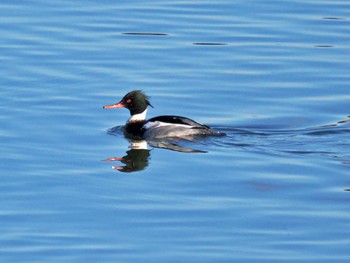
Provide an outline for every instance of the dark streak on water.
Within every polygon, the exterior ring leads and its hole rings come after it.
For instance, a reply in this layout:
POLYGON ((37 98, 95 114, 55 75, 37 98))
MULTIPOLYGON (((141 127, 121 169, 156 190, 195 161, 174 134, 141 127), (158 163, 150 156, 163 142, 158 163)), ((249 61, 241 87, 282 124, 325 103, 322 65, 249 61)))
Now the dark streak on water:
POLYGON ((325 17, 322 19, 331 20, 348 20, 345 18, 331 17, 325 17))
POLYGON ((228 44, 222 43, 217 43, 203 42, 196 42, 192 44, 195 45, 200 45, 215 46, 219 46, 226 45, 228 44))
POLYGON ((129 35, 134 35, 149 36, 166 36, 169 34, 162 33, 158 33, 142 32, 126 32, 122 34, 129 35))
POLYGON ((334 46, 330 45, 314 45, 315 47, 324 48, 330 48, 334 46))

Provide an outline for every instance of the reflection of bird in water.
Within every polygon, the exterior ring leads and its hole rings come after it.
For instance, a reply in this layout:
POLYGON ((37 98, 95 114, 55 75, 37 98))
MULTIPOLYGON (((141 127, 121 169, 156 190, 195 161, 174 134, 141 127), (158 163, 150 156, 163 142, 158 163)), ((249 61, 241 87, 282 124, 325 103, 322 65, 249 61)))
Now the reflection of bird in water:
POLYGON ((129 172, 140 171, 144 169, 148 166, 148 159, 150 155, 150 151, 146 149, 131 149, 126 152, 127 154, 124 156, 120 158, 114 157, 106 159, 105 161, 119 161, 126 165, 124 166, 113 166, 112 168, 116 170, 118 170, 122 172, 129 172))
POLYGON ((152 106, 149 101, 149 97, 139 90, 134 90, 125 95, 120 102, 112 105, 107 105, 103 108, 117 108, 126 107, 130 112, 131 116, 124 127, 124 132, 126 137, 136 139, 144 139, 149 140, 163 138, 182 138, 186 139, 190 136, 202 135, 206 136, 211 135, 219 136, 224 134, 215 131, 204 125, 198 123, 188 118, 177 116, 159 116, 146 120, 146 115, 148 106, 152 106))
POLYGON ((129 172, 140 171, 144 169, 148 166, 148 160, 150 156, 150 150, 147 149, 147 142, 143 140, 130 140, 130 147, 131 149, 127 151, 125 156, 121 157, 122 158, 116 157, 108 158, 104 160, 109 162, 114 161, 119 161, 124 164, 126 165, 124 166, 113 166, 112 168, 116 170, 118 170, 122 172, 129 172))
POLYGON ((126 166, 112 166, 113 169, 123 172, 131 172, 140 171, 144 169, 148 166, 150 155, 150 150, 148 150, 147 145, 150 145, 151 147, 162 148, 182 152, 200 152, 205 153, 205 151, 190 148, 178 145, 170 139, 169 141, 163 140, 155 141, 135 140, 129 140, 131 149, 127 151, 125 156, 121 157, 113 157, 105 159, 106 162, 119 161, 126 166))

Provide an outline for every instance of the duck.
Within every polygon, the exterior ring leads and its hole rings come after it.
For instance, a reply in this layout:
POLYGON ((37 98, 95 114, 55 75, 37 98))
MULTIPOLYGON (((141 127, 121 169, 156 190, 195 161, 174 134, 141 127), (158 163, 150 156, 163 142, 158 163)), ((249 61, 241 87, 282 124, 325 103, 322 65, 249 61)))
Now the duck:
POLYGON ((128 109, 130 113, 130 117, 123 128, 124 133, 126 137, 131 139, 148 140, 166 138, 181 138, 185 139, 192 138, 196 136, 221 136, 225 134, 213 130, 208 126, 199 123, 187 117, 168 115, 164 115, 151 118, 147 120, 146 117, 148 107, 153 107, 150 101, 150 97, 140 90, 134 90, 129 92, 117 103, 103 106, 104 109, 124 108, 128 109))

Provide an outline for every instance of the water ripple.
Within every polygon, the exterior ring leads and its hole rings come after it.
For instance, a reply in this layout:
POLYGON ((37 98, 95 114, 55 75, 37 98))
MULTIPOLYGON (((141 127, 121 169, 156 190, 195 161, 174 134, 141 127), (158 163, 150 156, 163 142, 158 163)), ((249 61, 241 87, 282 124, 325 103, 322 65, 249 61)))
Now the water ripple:
POLYGON ((299 0, 273 1, 178 1, 67 1, 20 1, 2 0, 0 4, 0 21, 2 69, 0 73, 0 145, 2 150, 0 191, 1 247, 0 262, 39 262, 62 261, 145 262, 151 258, 159 262, 178 262, 287 261, 336 261, 349 259, 349 119, 343 117, 349 115, 349 1, 303 1, 299 0), (133 149, 120 131, 105 131, 110 127, 124 124, 129 116, 127 111, 104 112, 100 107, 134 89, 142 89, 150 95, 155 108, 149 110, 149 116, 168 114, 187 116, 227 133, 227 137, 210 137, 194 142, 178 142, 182 147, 202 150, 200 154, 153 148, 139 154, 143 162, 133 163, 126 156, 133 149), (124 165, 139 168, 138 172, 125 174, 111 169, 107 158, 114 162, 113 167, 124 165))

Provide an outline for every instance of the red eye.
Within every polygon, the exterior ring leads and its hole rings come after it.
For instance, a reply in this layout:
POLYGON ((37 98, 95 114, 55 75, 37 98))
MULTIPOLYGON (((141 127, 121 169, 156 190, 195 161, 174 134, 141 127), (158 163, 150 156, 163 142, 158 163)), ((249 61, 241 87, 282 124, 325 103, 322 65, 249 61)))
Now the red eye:
POLYGON ((131 99, 127 99, 126 103, 131 103, 131 99))

